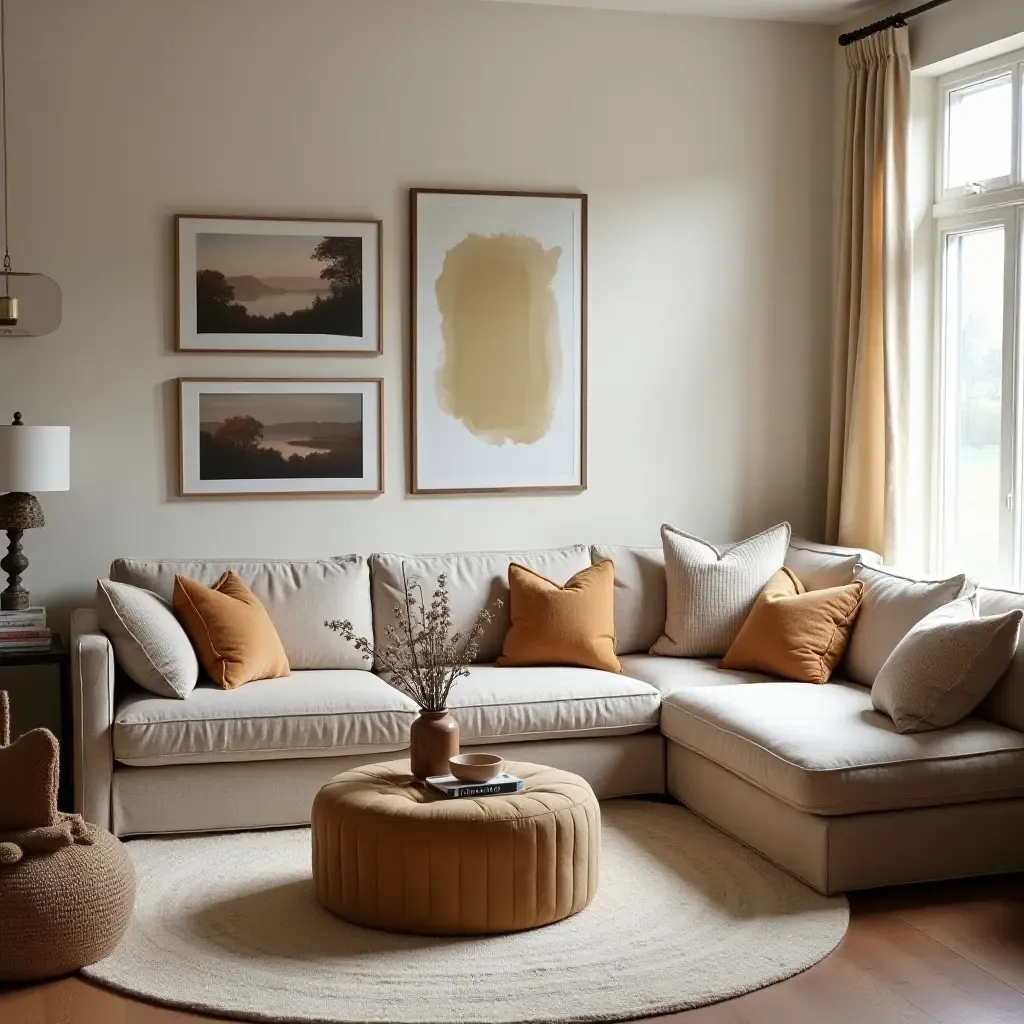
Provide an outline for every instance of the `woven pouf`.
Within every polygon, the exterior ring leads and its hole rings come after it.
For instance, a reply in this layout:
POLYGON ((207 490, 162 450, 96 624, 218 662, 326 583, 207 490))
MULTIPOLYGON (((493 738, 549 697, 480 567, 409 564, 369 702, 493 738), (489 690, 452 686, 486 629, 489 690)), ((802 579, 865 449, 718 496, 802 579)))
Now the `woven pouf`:
POLYGON ((577 913, 590 903, 597 889, 600 845, 600 808, 588 783, 577 775, 539 765, 511 762, 505 768, 525 781, 524 791, 510 795, 453 800, 435 795, 412 783, 407 760, 354 769, 335 777, 320 790, 312 808, 313 874, 318 899, 328 909, 352 923, 393 931, 427 934, 479 934, 511 932, 549 924, 577 913))
POLYGON ((0 867, 0 981, 30 981, 67 974, 104 958, 116 947, 129 923, 135 896, 135 870, 126 849, 112 834, 97 829, 93 843, 69 845, 51 853, 27 855, 16 864, 0 867))

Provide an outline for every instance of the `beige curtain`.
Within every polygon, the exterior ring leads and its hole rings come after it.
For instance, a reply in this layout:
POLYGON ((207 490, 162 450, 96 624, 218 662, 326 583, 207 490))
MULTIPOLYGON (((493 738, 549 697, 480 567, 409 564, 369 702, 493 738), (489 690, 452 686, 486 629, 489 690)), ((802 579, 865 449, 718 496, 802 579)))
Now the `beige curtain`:
POLYGON ((901 491, 907 479, 907 383, 910 337, 911 236, 909 207, 910 67, 908 30, 904 27, 881 32, 847 46, 848 77, 839 218, 839 240, 827 516, 827 530, 830 541, 879 550, 889 562, 899 559, 901 491))

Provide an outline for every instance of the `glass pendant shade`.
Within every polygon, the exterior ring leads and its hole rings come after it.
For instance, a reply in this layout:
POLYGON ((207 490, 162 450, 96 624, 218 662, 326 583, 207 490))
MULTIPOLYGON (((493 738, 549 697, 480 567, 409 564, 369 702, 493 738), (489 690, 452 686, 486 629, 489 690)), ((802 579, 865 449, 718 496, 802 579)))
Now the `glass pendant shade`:
POLYGON ((0 271, 0 336, 15 337, 37 337, 49 334, 58 328, 62 319, 62 296, 58 284, 44 274, 0 271))

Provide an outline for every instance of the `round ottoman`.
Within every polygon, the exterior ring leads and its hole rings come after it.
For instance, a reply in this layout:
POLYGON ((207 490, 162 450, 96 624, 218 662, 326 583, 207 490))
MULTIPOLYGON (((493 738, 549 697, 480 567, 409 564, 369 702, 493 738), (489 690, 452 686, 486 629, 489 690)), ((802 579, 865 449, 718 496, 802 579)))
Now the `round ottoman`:
POLYGON ((0 867, 0 981, 31 981, 70 973, 106 957, 118 944, 130 920, 135 896, 135 868, 124 845, 108 832, 96 829, 92 844, 73 844, 46 854, 29 854, 14 865, 0 867))
POLYGON ((597 889, 600 845, 600 808, 590 786, 580 776, 540 765, 509 762, 505 770, 524 779, 524 789, 517 794, 457 799, 441 797, 413 784, 407 760, 359 768, 336 776, 317 793, 312 810, 313 874, 317 897, 325 907, 351 923, 393 931, 429 934, 482 934, 511 932, 549 924, 579 912, 590 903, 597 889))

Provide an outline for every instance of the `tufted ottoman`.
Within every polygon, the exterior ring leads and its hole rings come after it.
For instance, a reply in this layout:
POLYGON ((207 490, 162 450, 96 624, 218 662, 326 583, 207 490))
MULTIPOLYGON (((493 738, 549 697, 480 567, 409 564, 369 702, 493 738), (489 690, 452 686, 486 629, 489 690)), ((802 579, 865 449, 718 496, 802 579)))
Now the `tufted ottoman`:
POLYGON ((312 808, 313 875, 318 900, 328 909, 352 923, 393 931, 433 934, 478 934, 510 932, 546 925, 575 914, 591 903, 598 883, 601 809, 588 783, 576 775, 539 765, 509 762, 505 769, 525 780, 524 790, 517 794, 450 800, 413 785, 407 760, 358 768, 335 777, 318 792, 312 808))

